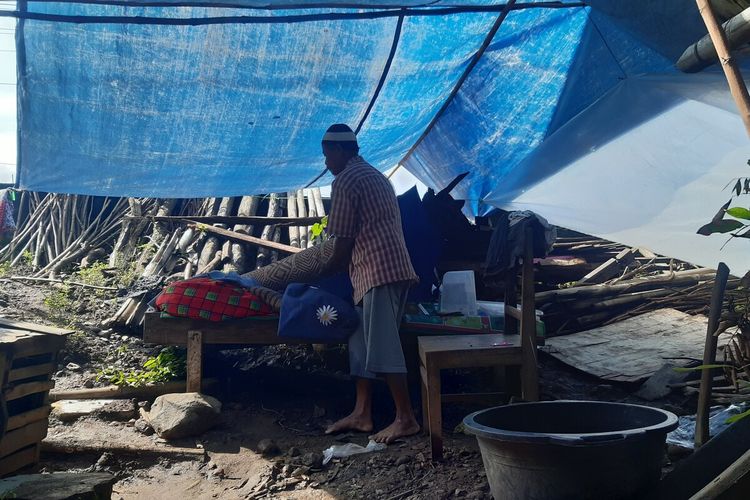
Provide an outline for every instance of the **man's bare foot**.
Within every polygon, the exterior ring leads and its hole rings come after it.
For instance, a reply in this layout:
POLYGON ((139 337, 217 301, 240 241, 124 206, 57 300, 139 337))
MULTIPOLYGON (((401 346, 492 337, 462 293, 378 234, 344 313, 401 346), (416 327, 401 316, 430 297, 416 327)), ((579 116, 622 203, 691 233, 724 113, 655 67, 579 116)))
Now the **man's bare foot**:
POLYGON ((371 432, 373 428, 372 418, 356 414, 351 414, 348 416, 339 420, 327 428, 324 434, 333 434, 345 431, 350 431, 371 432))
POLYGON ((413 417, 409 419, 401 420, 397 419, 389 426, 376 434, 370 436, 370 439, 380 443, 390 444, 399 438, 414 435, 420 431, 420 427, 413 417))

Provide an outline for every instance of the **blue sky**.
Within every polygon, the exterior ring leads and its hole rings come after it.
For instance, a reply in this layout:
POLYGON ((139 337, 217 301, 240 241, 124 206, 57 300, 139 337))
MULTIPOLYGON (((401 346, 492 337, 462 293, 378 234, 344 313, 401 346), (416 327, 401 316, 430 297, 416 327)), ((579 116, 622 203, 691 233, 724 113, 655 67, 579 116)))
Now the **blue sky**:
MULTIPOLYGON (((0 182, 10 182, 14 179, 16 159, 16 92, 15 85, 16 79, 15 46, 14 36, 15 20, 8 18, 0 18, 0 182)), ((0 1, 0 9, 13 9, 16 2, 0 1)))

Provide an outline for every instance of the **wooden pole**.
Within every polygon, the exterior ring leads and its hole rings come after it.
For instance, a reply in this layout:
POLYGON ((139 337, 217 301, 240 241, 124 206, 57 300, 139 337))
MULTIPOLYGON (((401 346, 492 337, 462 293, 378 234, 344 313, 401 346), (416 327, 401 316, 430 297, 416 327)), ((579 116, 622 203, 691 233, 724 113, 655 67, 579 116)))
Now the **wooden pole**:
MULTIPOLYGON (((709 365, 715 362, 718 340, 715 334, 718 328, 721 317, 722 307, 726 285, 729 274, 729 269, 724 263, 720 263, 717 270, 711 302, 703 360, 703 365, 709 365)), ((696 420, 695 443, 696 448, 705 444, 710 439, 709 426, 709 416, 713 377, 711 369, 703 369, 702 374, 696 420)))
POLYGON ((729 85, 730 91, 734 99, 746 128, 748 135, 750 135, 750 96, 740 71, 735 61, 732 57, 729 49, 729 45, 726 34, 720 25, 712 8, 709 0, 696 0, 698 8, 712 40, 729 85))

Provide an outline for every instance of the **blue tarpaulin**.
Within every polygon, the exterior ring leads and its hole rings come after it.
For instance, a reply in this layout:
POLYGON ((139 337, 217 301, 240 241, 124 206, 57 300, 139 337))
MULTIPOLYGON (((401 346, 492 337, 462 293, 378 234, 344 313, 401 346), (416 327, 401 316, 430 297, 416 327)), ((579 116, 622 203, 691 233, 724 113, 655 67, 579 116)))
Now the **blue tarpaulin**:
MULTIPOLYGON (((307 186, 323 169, 319 140, 329 124, 342 121, 358 128, 363 155, 383 172, 400 162, 427 185, 440 189, 462 171, 472 175, 453 193, 468 200, 474 213, 481 212, 480 200, 524 191, 555 169, 530 170, 529 157, 551 136, 625 80, 645 74, 671 74, 678 55, 705 32, 694 4, 680 0, 652 0, 520 1, 505 13, 506 1, 455 0, 431 2, 384 0, 279 1, 225 0, 222 7, 206 7, 209 2, 173 1, 90 2, 18 1, 19 187, 29 190, 99 195, 169 197, 227 196, 286 191, 307 186), (486 38, 499 17, 504 17, 495 36, 486 38), (474 65, 473 58, 487 38, 488 46, 474 65)), ((321 185, 331 183, 328 174, 316 182, 321 185)))

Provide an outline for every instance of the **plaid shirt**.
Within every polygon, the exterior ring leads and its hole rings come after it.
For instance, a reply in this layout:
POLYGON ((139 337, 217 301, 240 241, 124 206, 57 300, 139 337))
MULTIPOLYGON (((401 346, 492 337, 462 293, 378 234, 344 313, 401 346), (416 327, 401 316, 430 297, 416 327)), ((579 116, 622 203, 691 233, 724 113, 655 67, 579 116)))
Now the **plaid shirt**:
POLYGON ((333 181, 331 194, 332 204, 327 227, 329 233, 335 237, 353 238, 355 240, 349 272, 354 289, 354 300, 357 305, 369 290, 378 286, 404 281, 417 282, 418 278, 413 269, 404 239, 399 208, 393 188, 388 179, 360 156, 356 156, 350 160, 346 167, 333 181))

